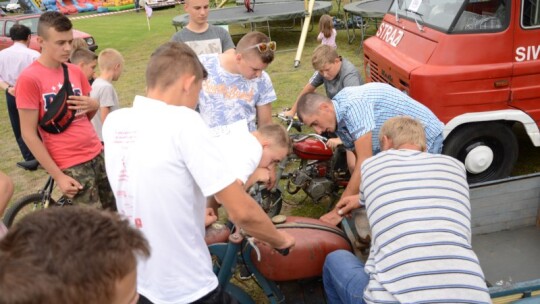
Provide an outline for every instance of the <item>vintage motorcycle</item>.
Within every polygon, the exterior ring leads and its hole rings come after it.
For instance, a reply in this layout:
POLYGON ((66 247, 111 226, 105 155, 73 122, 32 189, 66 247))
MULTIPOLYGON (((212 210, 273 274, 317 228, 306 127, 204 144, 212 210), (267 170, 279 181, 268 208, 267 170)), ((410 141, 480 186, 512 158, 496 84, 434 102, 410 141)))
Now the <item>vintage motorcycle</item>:
MULTIPOLYGON (((259 202, 271 217, 279 213, 283 202, 283 192, 294 195, 302 191, 316 203, 326 202, 328 210, 339 197, 338 192, 347 186, 350 175, 347 165, 345 147, 339 146, 334 151, 326 145, 327 138, 317 134, 299 134, 290 134, 293 144, 293 153, 279 164, 276 171, 278 180, 285 181, 281 183, 276 183, 274 189, 268 190, 264 189, 260 191, 259 202)), ((276 115, 277 118, 287 125, 287 130, 295 129, 301 131, 302 123, 296 119, 281 115, 276 115)))

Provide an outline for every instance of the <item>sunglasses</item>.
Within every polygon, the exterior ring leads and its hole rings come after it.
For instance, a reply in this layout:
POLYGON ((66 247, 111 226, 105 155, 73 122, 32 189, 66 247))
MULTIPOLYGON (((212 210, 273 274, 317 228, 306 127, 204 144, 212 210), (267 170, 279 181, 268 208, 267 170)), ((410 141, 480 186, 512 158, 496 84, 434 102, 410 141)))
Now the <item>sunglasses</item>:
POLYGON ((258 49, 260 53, 264 53, 268 51, 276 51, 276 49, 277 45, 275 41, 271 41, 267 43, 264 43, 264 42, 248 47, 247 49, 257 48, 258 49))

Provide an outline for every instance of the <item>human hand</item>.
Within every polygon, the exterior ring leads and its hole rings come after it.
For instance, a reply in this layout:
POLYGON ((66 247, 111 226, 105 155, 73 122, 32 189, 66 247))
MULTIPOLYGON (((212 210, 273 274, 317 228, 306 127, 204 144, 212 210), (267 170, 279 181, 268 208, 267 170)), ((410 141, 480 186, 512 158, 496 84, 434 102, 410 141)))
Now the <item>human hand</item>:
POLYGON ((15 96, 15 91, 14 87, 9 87, 7 91, 10 95, 15 96))
POLYGON ((64 195, 69 198, 73 198, 78 192, 78 191, 83 189, 83 186, 76 180, 68 175, 62 174, 63 175, 55 179, 57 184, 64 195))
POLYGON ((280 245, 273 247, 276 249, 283 250, 288 249, 290 252, 295 245, 295 239, 293 236, 286 232, 281 230, 278 230, 278 233, 281 234, 282 240, 281 244, 278 244, 280 245))
POLYGON ((207 227, 216 222, 218 218, 213 209, 211 208, 206 208, 205 215, 205 227, 207 227))
POLYGON ((359 195, 357 194, 358 195, 353 195, 345 197, 342 197, 338 202, 335 207, 337 214, 341 216, 345 216, 349 215, 351 211, 360 207, 359 200, 359 195))
POLYGON ((295 112, 291 110, 289 110, 281 112, 281 115, 284 116, 293 118, 294 117, 296 113, 295 112))
POLYGON ((276 183, 276 178, 275 165, 273 165, 268 168, 269 172, 269 178, 267 183, 265 184, 266 188, 266 189, 270 190, 270 189, 274 188, 274 187, 276 183))
MULTIPOLYGON (((271 181, 271 177, 270 170, 267 168, 258 168, 254 171, 253 175, 255 176, 254 181, 256 182, 260 182, 265 184, 265 186, 269 185, 271 181)), ((274 175, 274 179, 275 181, 275 177, 274 175)))
POLYGON ((335 226, 339 224, 341 221, 343 217, 342 215, 338 214, 338 209, 334 208, 329 212, 320 217, 319 220, 323 221, 324 222, 335 226))
POLYGON ((326 145, 332 149, 333 150, 335 150, 337 147, 338 146, 342 144, 342 140, 338 137, 339 138, 331 138, 327 140, 326 145))
POLYGON ((99 101, 88 96, 81 96, 71 95, 73 96, 69 96, 69 98, 68 102, 69 106, 68 108, 71 110, 75 110, 77 111, 76 116, 79 116, 84 115, 89 112, 97 111, 98 110, 100 105, 99 101))

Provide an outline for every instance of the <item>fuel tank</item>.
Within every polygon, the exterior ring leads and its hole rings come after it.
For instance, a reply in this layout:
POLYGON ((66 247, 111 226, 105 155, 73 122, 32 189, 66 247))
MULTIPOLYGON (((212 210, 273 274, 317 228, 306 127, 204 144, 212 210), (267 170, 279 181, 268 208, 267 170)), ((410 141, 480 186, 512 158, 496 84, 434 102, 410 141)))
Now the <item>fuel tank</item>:
POLYGON ((258 243, 261 254, 261 260, 257 262, 257 256, 254 249, 251 254, 252 260, 259 271, 267 278, 274 281, 286 281, 316 277, 321 276, 324 262, 327 255, 335 250, 342 249, 350 251, 352 250, 350 243, 343 231, 335 226, 329 225, 317 219, 300 217, 288 216, 284 222, 276 225, 277 229, 283 230, 295 237, 296 242, 295 246, 287 256, 283 256, 266 244, 258 243))
POLYGON ((293 151, 300 159, 317 160, 328 160, 332 157, 333 153, 331 148, 327 147, 325 144, 318 140, 309 138, 307 139, 293 144, 293 151))

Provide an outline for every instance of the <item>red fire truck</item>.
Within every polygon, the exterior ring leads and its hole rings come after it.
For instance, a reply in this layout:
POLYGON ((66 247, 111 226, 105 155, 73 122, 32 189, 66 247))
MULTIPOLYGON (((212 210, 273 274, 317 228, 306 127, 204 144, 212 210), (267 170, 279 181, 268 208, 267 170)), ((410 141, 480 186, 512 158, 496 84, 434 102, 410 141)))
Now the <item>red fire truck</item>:
POLYGON ((534 146, 540 147, 540 0, 394 0, 375 35, 364 42, 364 65, 367 81, 387 82, 429 107, 445 124, 445 143, 443 153, 455 157, 464 162, 471 183, 506 177, 510 174, 518 155, 518 143, 512 128, 514 124, 522 124, 534 146))

